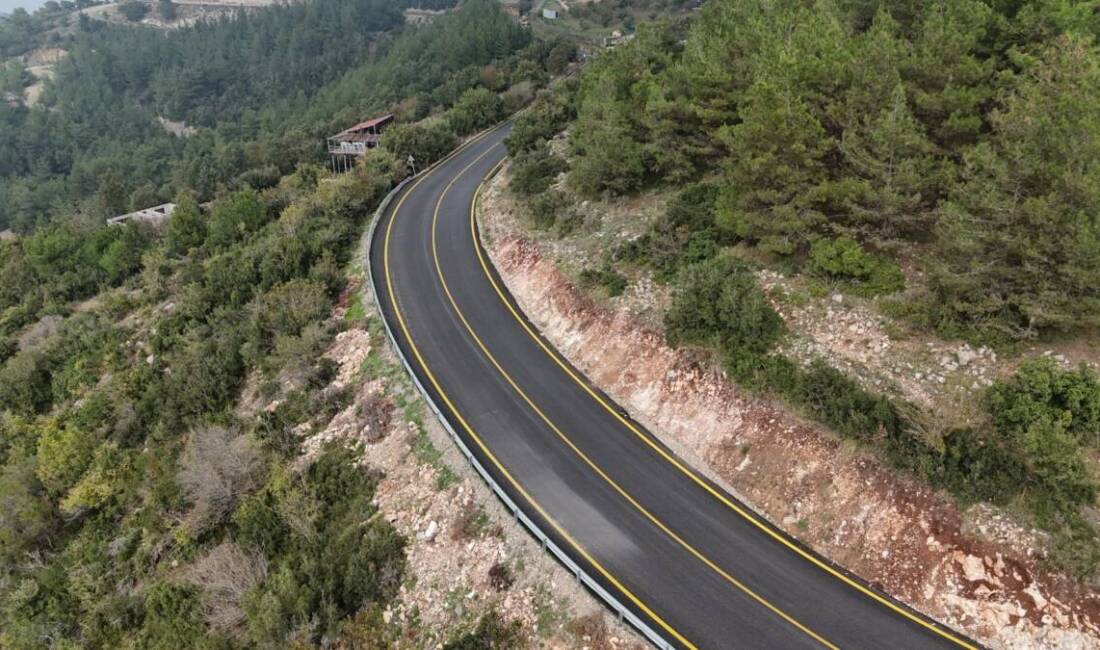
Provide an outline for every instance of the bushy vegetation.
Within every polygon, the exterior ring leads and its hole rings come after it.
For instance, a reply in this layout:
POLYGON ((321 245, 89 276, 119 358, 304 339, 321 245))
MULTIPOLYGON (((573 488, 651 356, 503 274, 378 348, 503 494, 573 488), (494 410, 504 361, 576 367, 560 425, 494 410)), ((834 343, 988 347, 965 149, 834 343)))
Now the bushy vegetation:
POLYGON ((808 267, 811 271, 829 279, 844 283, 861 293, 872 295, 893 293, 904 288, 904 277, 897 265, 882 257, 868 253, 859 243, 848 237, 841 237, 834 239, 818 239, 810 247, 808 267))
POLYGON ((145 18, 148 14, 150 9, 148 4, 139 0, 126 0, 118 5, 118 10, 129 22, 138 22, 145 18))
POLYGON ((540 94, 531 105, 516 118, 513 128, 506 139, 506 145, 510 154, 514 156, 539 148, 566 128, 575 117, 574 103, 576 87, 576 79, 566 79, 540 94))
POLYGON ((839 433, 880 449, 895 466, 915 473, 965 501, 984 500, 1002 504, 1020 497, 1027 503, 1040 525, 1056 533, 1055 553, 1057 562, 1081 574, 1091 574, 1100 564, 1095 532, 1082 516, 1080 508, 1094 504, 1098 487, 1085 451, 1097 445, 1100 428, 1100 375, 1086 368, 1067 372, 1049 358, 1023 364, 1011 380, 996 383, 989 389, 986 403, 992 425, 938 432, 923 432, 918 411, 911 405, 864 388, 857 381, 818 359, 804 366, 775 351, 784 331, 782 319, 772 308, 749 267, 726 254, 684 268, 664 323, 670 344, 707 346, 719 352, 729 374, 744 386, 776 394, 839 433))
MULTIPOLYGON (((423 27, 405 27, 398 3, 375 0, 319 0, 285 4, 164 32, 145 27, 80 20, 66 47, 68 51, 35 107, 0 102, 0 227, 26 232, 47 223, 69 220, 76 211, 102 218, 172 199, 181 191, 193 191, 198 202, 208 201, 225 189, 269 187, 304 162, 324 162, 323 138, 369 116, 395 109, 401 122, 414 122, 446 111, 462 99, 453 115, 441 116, 447 130, 463 135, 501 119, 504 110, 516 110, 556 65, 562 51, 556 42, 536 41, 489 0, 475 0, 423 27), (159 117, 200 129, 194 136, 176 136, 166 130, 159 117)), ((12 70, 12 83, 22 85, 20 70, 12 70)))
POLYGON ((685 268, 682 289, 676 295, 665 317, 666 334, 672 345, 684 344, 711 345, 729 355, 765 353, 772 348, 783 332, 783 322, 757 284, 755 277, 747 266, 726 256, 685 268))
POLYGON ((526 197, 532 197, 545 193, 556 180, 558 175, 567 170, 567 163, 562 157, 551 152, 545 142, 541 142, 532 148, 517 154, 512 163, 512 178, 509 186, 519 194, 526 197))
MULTIPOLYGON (((301 474, 289 467, 299 452, 293 428, 331 410, 338 397, 320 394, 332 372, 321 353, 335 332, 326 320, 343 282, 342 268, 366 218, 395 181, 393 159, 379 150, 354 172, 320 185, 317 170, 305 168, 261 194, 249 188, 225 195, 204 212, 192 204, 174 215, 169 237, 148 239, 137 251, 136 273, 83 312, 62 318, 45 313, 0 369, 0 557, 0 646, 34 648, 65 641, 84 647, 228 647, 232 645, 282 646, 292 637, 307 642, 338 636, 344 620, 373 603, 383 607, 395 594, 404 568, 403 541, 383 518, 372 518, 374 478, 358 467, 352 450, 330 447, 301 474), (247 373, 283 377, 287 406, 261 419, 241 419, 231 410, 247 373)), ((57 264, 72 247, 69 231, 49 229, 12 246, 13 251, 57 264)), ((58 305, 67 297, 65 273, 23 280, 58 305)), ((102 258, 73 256, 73 263, 95 268, 102 258)), ((110 288, 109 275, 90 280, 110 288)), ((76 267, 72 279, 88 272, 76 267)))
POLYGON ((445 123, 437 122, 430 124, 419 123, 394 126, 385 133, 382 140, 382 147, 393 154, 400 160, 407 160, 411 154, 419 170, 442 158, 453 149, 457 141, 456 135, 445 123))
POLYGON ((356 465, 357 453, 344 447, 329 447, 299 479, 289 481, 283 476, 276 476, 234 515, 234 527, 244 548, 267 559, 269 577, 244 593, 241 600, 250 640, 260 646, 281 645, 291 632, 301 634, 310 639, 337 636, 342 621, 368 604, 385 605, 396 595, 404 569, 403 541, 384 518, 372 517, 378 509, 372 504, 375 480, 356 465))
MULTIPOLYGON (((489 125, 521 105, 545 79, 555 43, 536 42, 490 2, 474 1, 420 29, 403 28, 398 3, 316 1, 275 7, 167 32, 81 21, 40 107, 0 104, 0 225, 24 231, 0 245, 0 647, 175 648, 292 647, 339 644, 385 648, 396 639, 381 615, 396 594, 404 574, 404 542, 374 506, 375 476, 359 466, 360 451, 330 446, 310 462, 300 457, 300 438, 346 407, 350 396, 329 389, 336 365, 323 356, 339 326, 327 318, 344 287, 349 252, 379 201, 405 173, 405 156, 415 154, 420 168, 449 153, 461 136, 489 125), (332 179, 321 165, 321 135, 390 109, 399 121, 353 171, 332 179), (178 208, 163 227, 105 226, 102 217, 172 198, 178 208), (236 408, 247 378, 273 407, 251 417, 236 408), (201 127, 190 137, 168 136, 156 115, 201 127)), ((509 639, 511 627, 489 621, 470 638, 509 639)), ((2 48, 8 23, 0 22, 2 48)))
POLYGON ((616 297, 622 295, 628 284, 628 279, 615 270, 611 264, 606 263, 598 268, 590 268, 582 270, 580 274, 580 280, 583 286, 590 287, 601 287, 606 293, 608 297, 616 297))
POLYGON ((1042 500, 1042 510, 1056 513, 1074 513, 1080 505, 1091 505, 1096 499, 1097 484, 1089 469, 1084 453, 1084 448, 1097 446, 1100 435, 1100 379, 1095 372, 1084 367, 1076 371, 1063 371, 1053 359, 1041 359, 1023 364, 1011 381, 997 383, 989 390, 988 401, 995 431, 1005 444, 1018 451, 1020 460, 1026 471, 1026 479, 1034 485, 1035 498, 1042 500))
POLYGON ((615 255, 620 260, 643 264, 654 270, 657 280, 665 282, 674 281, 680 268, 708 260, 718 254, 720 247, 732 241, 714 226, 714 203, 718 189, 715 185, 706 183, 693 183, 682 188, 670 202, 667 209, 645 234, 620 246, 615 255))
MULTIPOLYGON (((706 242, 717 228, 726 243, 740 243, 787 265, 800 266, 866 294, 891 293, 903 285, 892 256, 904 252, 927 273, 927 323, 947 333, 1003 342, 1090 327, 1100 322, 1097 227, 1100 198, 1095 143, 1099 140, 1097 20, 1081 3, 1006 4, 975 0, 924 3, 886 0, 871 2, 708 2, 695 20, 642 26, 633 42, 599 56, 581 75, 570 136, 572 187, 585 196, 632 194, 655 185, 676 187, 704 177, 716 187, 712 218, 676 233, 656 232, 648 243, 663 270, 701 231, 706 242)), ((562 127, 551 115, 542 118, 548 132, 562 127)))
POLYGON ((449 126, 457 135, 465 136, 497 123, 506 115, 503 101, 499 95, 486 87, 469 89, 462 94, 454 104, 448 116, 449 126))
POLYGON ((536 227, 544 230, 555 229, 560 235, 571 231, 576 225, 568 200, 564 193, 552 187, 560 175, 568 170, 568 163, 560 156, 551 151, 549 141, 558 134, 576 117, 572 104, 576 88, 575 79, 567 78, 540 93, 529 106, 516 117, 512 130, 504 141, 513 160, 511 188, 529 208, 536 227))

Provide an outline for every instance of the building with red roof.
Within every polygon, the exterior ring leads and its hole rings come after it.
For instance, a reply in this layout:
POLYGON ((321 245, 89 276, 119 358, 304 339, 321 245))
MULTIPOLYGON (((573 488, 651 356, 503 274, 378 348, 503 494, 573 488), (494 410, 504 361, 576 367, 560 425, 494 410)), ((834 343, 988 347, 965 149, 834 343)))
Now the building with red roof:
POLYGON ((365 155, 368 150, 377 146, 383 132, 394 120, 394 114, 387 114, 357 124, 337 134, 327 138, 327 144, 332 164, 333 171, 346 171, 355 165, 355 158, 365 155))

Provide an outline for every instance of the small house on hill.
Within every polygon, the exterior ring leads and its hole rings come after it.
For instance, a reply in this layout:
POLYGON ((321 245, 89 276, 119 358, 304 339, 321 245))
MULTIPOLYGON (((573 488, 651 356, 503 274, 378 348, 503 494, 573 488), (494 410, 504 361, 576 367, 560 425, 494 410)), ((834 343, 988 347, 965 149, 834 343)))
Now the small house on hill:
POLYGON ((365 155, 368 150, 378 145, 382 133, 394 120, 394 114, 387 114, 357 124, 327 139, 327 143, 333 171, 346 171, 354 166, 355 158, 365 155))

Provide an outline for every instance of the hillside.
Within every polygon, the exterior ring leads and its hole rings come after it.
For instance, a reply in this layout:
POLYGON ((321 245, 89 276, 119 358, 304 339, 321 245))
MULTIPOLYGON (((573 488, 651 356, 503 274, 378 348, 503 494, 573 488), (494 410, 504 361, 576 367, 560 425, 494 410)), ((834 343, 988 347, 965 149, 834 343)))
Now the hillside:
POLYGON ((428 164, 516 108, 569 62, 573 50, 533 39, 488 2, 472 2, 419 28, 406 28, 398 10, 370 1, 321 0, 265 9, 160 33, 146 26, 83 25, 35 107, 16 102, 0 107, 0 150, 5 224, 20 229, 0 239, 0 548, 0 647, 163 648, 295 647, 470 647, 541 639, 567 648, 583 637, 625 639, 495 505, 459 459, 435 446, 443 439, 384 348, 362 286, 359 239, 379 201, 403 174, 406 155, 428 164), (354 172, 334 177, 323 164, 320 136, 385 110, 398 112, 398 122, 354 172), (178 209, 161 227, 137 223, 107 227, 104 217, 173 197, 178 209), (158 117, 192 125, 191 135, 169 135, 158 117), (327 37, 339 25, 356 25, 342 40, 327 37))
MULTIPOLYGON (((128 211, 131 204, 149 205, 171 199, 179 189, 195 189, 203 202, 212 198, 221 185, 288 174, 299 161, 323 161, 322 137, 405 100, 403 117, 420 119, 452 104, 463 90, 477 83, 482 67, 527 42, 529 36, 490 5, 475 3, 483 11, 494 9, 500 31, 466 29, 467 39, 441 36, 441 20, 420 29, 406 29, 399 5, 379 0, 319 1, 274 6, 163 33, 150 27, 82 20, 34 107, 18 102, 0 104, 0 227, 24 231, 79 212, 105 218, 128 211), (194 138, 180 138, 165 130, 161 119, 201 130, 194 138)), ((469 22, 476 8, 448 21, 469 22)), ((496 77, 487 82, 498 87, 506 80, 496 77)))
POLYGON ((681 457, 794 537, 908 604, 994 647, 1100 647, 1100 19, 1093 2, 969 0, 774 0, 523 2, 523 10, 560 7, 560 17, 513 20, 492 0, 133 1, 57 3, 0 20, 0 648, 335 647, 346 648, 631 647, 638 642, 533 543, 451 447, 386 346, 364 282, 362 231, 413 155, 422 169, 483 129, 515 114, 505 167, 486 187, 479 215, 486 246, 518 302, 554 346, 681 457), (323 138, 386 112, 396 122, 349 174, 332 174, 323 138), (106 218, 172 200, 178 208, 162 225, 106 226, 106 218))
MULTIPOLYGON (((932 515, 897 495, 929 490, 959 516, 966 544, 1006 544, 1001 553, 1043 558, 1035 567, 1076 583, 1071 600, 1087 610, 1093 600, 1100 555, 1095 518, 1100 400, 1100 291, 1100 194, 1097 21, 1088 3, 1010 5, 975 1, 959 3, 708 3, 696 17, 641 27, 636 39, 594 59, 575 80, 560 85, 520 117, 508 147, 513 156, 497 220, 513 220, 494 236, 507 238, 504 276, 553 341, 643 420, 734 487, 752 492, 762 508, 794 534, 888 585, 898 576, 832 538, 844 514, 843 499, 821 500, 850 461, 800 455, 813 444, 855 450, 892 478, 881 506, 932 515), (765 437, 722 425, 744 418, 765 437), (774 470, 757 484, 753 462, 774 470), (629 369, 615 354, 631 349, 629 369)), ((998 608, 1017 599, 1005 585, 982 593, 998 608)), ((937 574, 931 569, 948 544, 928 555, 925 578, 937 574)), ((920 541, 915 538, 888 543, 883 553, 920 541)))

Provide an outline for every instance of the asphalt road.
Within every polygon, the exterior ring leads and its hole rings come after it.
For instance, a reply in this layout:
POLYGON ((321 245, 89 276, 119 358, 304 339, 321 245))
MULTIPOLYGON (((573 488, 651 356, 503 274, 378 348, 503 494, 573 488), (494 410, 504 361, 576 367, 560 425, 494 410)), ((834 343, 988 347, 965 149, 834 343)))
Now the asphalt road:
POLYGON ((505 126, 479 139, 409 185, 381 218, 371 244, 370 262, 382 311, 406 357, 451 424, 512 498, 582 566, 669 642, 687 648, 898 648, 975 647, 970 641, 902 607, 808 551, 751 514, 737 500, 698 475, 588 383, 541 339, 521 316, 475 242, 470 208, 480 183, 504 157, 505 126))

